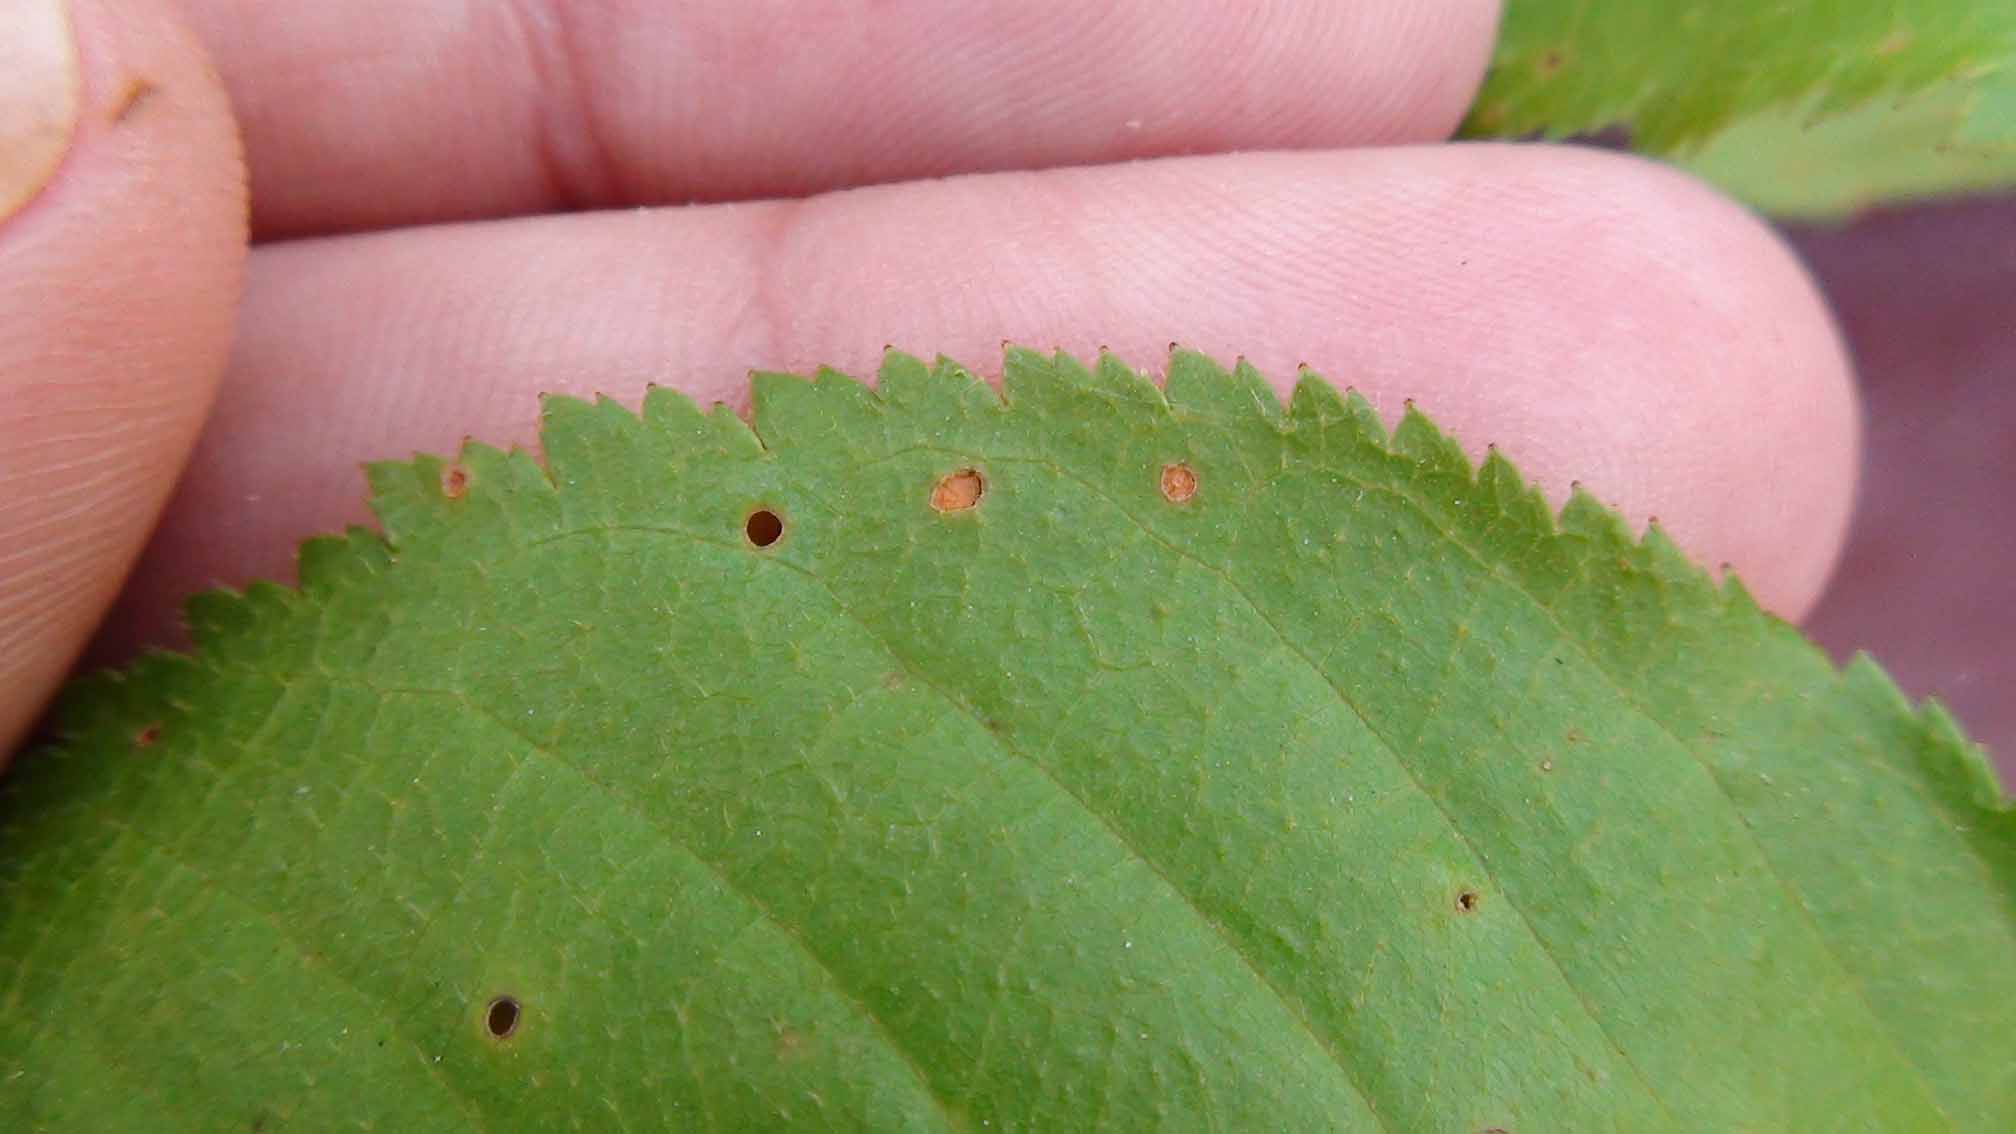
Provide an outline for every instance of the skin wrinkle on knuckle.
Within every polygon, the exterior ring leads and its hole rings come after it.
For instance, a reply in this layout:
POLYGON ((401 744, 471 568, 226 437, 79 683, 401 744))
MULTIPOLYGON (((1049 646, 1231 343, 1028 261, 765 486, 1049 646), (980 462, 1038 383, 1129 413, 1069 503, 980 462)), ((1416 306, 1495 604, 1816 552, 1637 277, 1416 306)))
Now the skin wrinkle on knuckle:
POLYGON ((578 12, 565 0, 508 0, 497 7, 515 43, 512 49, 533 79, 532 105, 528 107, 532 137, 527 149, 533 156, 550 198, 564 211, 627 202, 621 165, 608 141, 608 127, 595 94, 595 68, 585 66, 578 12))
POLYGON ((791 325, 799 291, 793 267, 799 260, 798 244, 802 236, 817 228, 821 198, 787 199, 766 204, 753 218, 746 249, 749 282, 724 339, 733 355, 751 360, 776 358, 780 348, 780 329, 791 325))

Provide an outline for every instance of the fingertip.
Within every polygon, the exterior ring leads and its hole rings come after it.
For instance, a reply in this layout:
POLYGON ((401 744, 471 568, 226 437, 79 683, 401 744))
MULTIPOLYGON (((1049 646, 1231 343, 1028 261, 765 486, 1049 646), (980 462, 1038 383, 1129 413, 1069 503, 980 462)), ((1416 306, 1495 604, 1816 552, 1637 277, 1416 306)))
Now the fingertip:
POLYGON ((1387 143, 1443 141, 1456 133, 1485 79, 1502 19, 1502 0, 1449 0, 1437 3, 1397 5, 1382 11, 1397 26, 1389 33, 1395 49, 1383 62, 1386 72, 1381 83, 1364 92, 1368 101, 1391 100, 1394 106, 1374 113, 1396 127, 1377 134, 1387 143))
POLYGON ((1612 317, 1630 320, 1624 332, 1639 345, 1635 366, 1619 370, 1619 380, 1637 379, 1616 408, 1617 425, 1654 458, 1599 470, 1606 489, 1626 496, 1636 517, 1662 516, 1661 529, 1700 558, 1733 562, 1762 606, 1792 620, 1802 617, 1817 604, 1845 544, 1860 468, 1862 421, 1853 364, 1826 298, 1800 258, 1771 224, 1687 173, 1648 159, 1591 148, 1550 152, 1554 194, 1607 202, 1601 230, 1578 247, 1562 250, 1561 273, 1630 293, 1611 302, 1612 317))
POLYGON ((246 205, 236 134, 220 84, 196 42, 163 4, 74 0, 69 13, 77 76, 74 127, 51 176, 0 226, 0 502, 0 676, 0 761, 62 677, 120 585, 193 443, 227 354, 245 249, 246 205))

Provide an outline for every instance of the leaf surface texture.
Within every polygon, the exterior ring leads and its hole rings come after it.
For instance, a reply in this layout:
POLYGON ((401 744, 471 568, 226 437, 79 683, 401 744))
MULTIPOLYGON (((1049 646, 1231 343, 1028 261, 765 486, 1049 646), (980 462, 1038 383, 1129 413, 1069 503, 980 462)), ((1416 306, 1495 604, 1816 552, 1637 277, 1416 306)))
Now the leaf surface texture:
POLYGON ((199 649, 86 681, 67 698, 63 742, 25 759, 0 789, 0 1113, 7 1129, 596 1129, 2011 1130, 2016 1114, 2016 821, 1983 757, 1936 707, 1911 707, 1869 661, 1840 672, 1795 632, 1579 493, 1558 518, 1502 457, 1478 466, 1413 410, 1390 436, 1367 403, 1306 375, 1285 408, 1258 374, 1176 352, 1161 386, 1121 365, 1011 351, 1000 393, 955 366, 890 355, 874 390, 839 374, 757 376, 753 425, 659 389, 636 414, 611 402, 547 401, 543 460, 484 447, 370 470, 383 529, 305 544, 300 591, 262 585, 190 604, 199 649), (500 997, 518 1011, 508 1036, 492 1035, 500 997))

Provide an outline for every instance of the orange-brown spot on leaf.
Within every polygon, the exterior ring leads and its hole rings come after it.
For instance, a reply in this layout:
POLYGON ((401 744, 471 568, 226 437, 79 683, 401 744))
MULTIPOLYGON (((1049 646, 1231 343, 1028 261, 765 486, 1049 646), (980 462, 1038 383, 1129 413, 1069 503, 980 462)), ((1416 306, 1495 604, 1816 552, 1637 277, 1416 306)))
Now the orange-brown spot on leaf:
POLYGON ((1198 489, 1198 476, 1187 463, 1180 461, 1163 466, 1160 477, 1160 488, 1165 499, 1174 504, 1186 503, 1195 496, 1198 489))
POLYGON ((135 735, 133 741, 135 747, 141 749, 149 748, 159 741, 163 731, 161 723, 155 722, 142 727, 135 735))
POLYGON ((939 512, 952 512, 972 509, 980 502, 986 490, 985 481, 981 473, 975 468, 964 468, 949 474, 939 480, 933 490, 930 500, 931 506, 939 512))
POLYGON ((457 464, 446 467, 441 474, 440 483, 442 494, 450 500, 458 500, 465 496, 468 488, 468 472, 462 465, 457 464))

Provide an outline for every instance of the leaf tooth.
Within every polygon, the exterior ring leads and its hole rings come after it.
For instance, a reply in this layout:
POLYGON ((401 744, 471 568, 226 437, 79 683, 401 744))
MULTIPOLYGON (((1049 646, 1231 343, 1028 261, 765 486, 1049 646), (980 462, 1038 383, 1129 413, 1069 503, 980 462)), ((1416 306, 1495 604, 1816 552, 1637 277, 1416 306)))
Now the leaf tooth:
POLYGON ((830 365, 822 364, 815 367, 811 379, 815 391, 830 397, 843 397, 861 404, 873 404, 875 391, 859 379, 830 365))
POLYGON ((1006 399, 1000 390, 960 363, 941 354, 934 359, 930 373, 933 380, 940 389, 953 392, 958 400, 948 409, 959 418, 969 418, 1002 413, 1007 407, 1006 399))
POLYGON ((1001 398, 1010 410, 1026 413, 1082 412, 1089 378, 1075 382, 1065 368, 1082 373, 1084 369, 1062 352, 1053 356, 1014 344, 1003 344, 1001 398))
POLYGON ((1580 538, 1595 543, 1605 554, 1618 555, 1627 553, 1633 542, 1630 531, 1618 514, 1602 503, 1578 482, 1572 486, 1569 500, 1560 513, 1560 529, 1563 534, 1580 538))
MULTIPOLYGON (((554 481, 530 454, 519 450, 507 452, 486 444, 466 440, 454 461, 423 453, 406 462, 377 462, 365 466, 370 487, 369 505, 394 553, 422 545, 479 544, 484 535, 518 533, 549 525, 557 515, 558 496, 554 481)), ((569 430, 549 427, 544 436, 565 459, 569 430)), ((560 412, 585 416, 598 412, 589 404, 568 398, 572 405, 560 412)))
POLYGON ((857 379, 833 369, 821 367, 810 379, 785 372, 757 371, 750 374, 753 407, 751 427, 763 449, 774 451, 788 447, 815 449, 819 438, 849 437, 874 428, 887 411, 875 393, 857 379))
POLYGON ((1260 422, 1282 432, 1286 429, 1290 420, 1272 383, 1244 358, 1238 359, 1229 371, 1203 353, 1180 347, 1171 351, 1163 392, 1168 405, 1179 413, 1231 422, 1260 422))
POLYGON ((984 385, 980 377, 956 360, 939 353, 934 358, 931 364, 929 374, 933 380, 944 382, 955 382, 967 385, 984 385))
POLYGON ((1290 422, 1300 429, 1322 430, 1338 423, 1350 424, 1350 408, 1338 389, 1314 371, 1305 367, 1300 369, 1290 396, 1288 414, 1290 422))
POLYGON ((1855 694, 1910 719, 1918 728, 1913 738, 1926 765, 1927 778, 1936 786, 1957 787, 1961 801, 1975 810, 1979 825, 1995 829, 1963 831, 1974 842, 2016 867, 2016 803, 2007 791, 1984 747, 1969 739, 1941 700, 1929 697, 1914 704, 1877 660, 1859 650, 1841 671, 1841 679, 1855 694))
POLYGON ((1101 390, 1095 373, 1074 356, 1060 349, 1052 351, 1040 373, 1048 375, 1053 381, 1057 390, 1069 396, 1080 397, 1087 393, 1101 390))
POLYGON ((747 459, 762 455, 763 446, 741 415, 730 405, 717 401, 703 409, 693 398, 678 390, 653 385, 647 389, 642 408, 642 420, 662 462, 679 467, 707 458, 747 459))
POLYGON ((297 575, 303 593, 332 592, 366 584, 380 574, 390 561, 389 551, 383 539, 368 529, 352 525, 341 535, 315 537, 302 543, 297 553, 297 575))
MULTIPOLYGON (((634 448, 639 431, 637 417, 621 405, 599 394, 593 402, 568 395, 548 395, 542 399, 541 428, 541 447, 552 483, 562 485, 596 475, 596 462, 589 455, 613 447, 634 448)), ((461 459, 464 464, 474 464, 471 445, 465 444, 461 459)))
POLYGON ((1051 357, 1037 350, 1005 341, 1002 345, 1003 356, 1002 387, 1004 396, 1011 406, 1018 404, 1026 394, 1042 401, 1046 390, 1054 391, 1058 381, 1051 357))
MULTIPOLYGON (((570 394, 548 393, 540 396, 540 405, 542 428, 548 428, 569 423, 582 423, 590 420, 595 410, 595 402, 570 394)), ((580 428, 580 424, 575 424, 574 428, 580 428)))
MULTIPOLYGON (((881 401, 892 406, 914 404, 928 397, 929 387, 938 375, 935 369, 914 356, 891 347, 886 349, 876 377, 876 394, 881 401)), ((942 366, 946 360, 940 355, 938 365, 942 366)))
POLYGON ((1764 617, 1765 613, 1746 584, 1732 566, 1722 564, 1719 592, 1729 617, 1746 620, 1764 617))
POLYGON ((1472 464, 1460 445, 1437 426, 1409 400, 1401 420, 1392 437, 1392 452, 1416 462, 1419 473, 1435 478, 1445 478, 1460 484, 1470 484, 1474 475, 1472 464))
POLYGON ((409 461, 382 461, 366 463, 365 470, 368 486, 369 506, 394 547, 402 543, 407 532, 433 513, 441 497, 442 474, 447 464, 436 458, 423 455, 409 461))
POLYGON ((1386 430, 1371 406, 1353 390, 1340 390, 1307 366, 1302 366, 1291 394, 1283 438, 1291 447, 1310 456, 1317 463, 1358 470, 1381 466, 1390 459, 1386 430))
POLYGON ((1346 407, 1353 423, 1353 428, 1363 433, 1368 441, 1382 451, 1391 451, 1391 438, 1377 410, 1363 394, 1354 387, 1347 386, 1344 391, 1346 407))
POLYGON ((941 354, 928 365, 919 359, 891 348, 887 351, 876 379, 875 395, 879 405, 904 414, 926 428, 945 425, 1002 407, 997 393, 972 372, 941 354))
POLYGON ((138 730, 153 724, 164 732, 183 711, 176 706, 184 700, 183 693, 201 677, 201 664, 189 655, 150 648, 122 671, 102 670, 81 678, 64 689, 56 701, 54 718, 60 737, 80 749, 94 735, 109 734, 115 748, 138 738, 138 730))
MULTIPOLYGON (((505 450, 480 441, 465 441, 459 451, 456 463, 466 469, 470 478, 468 490, 471 495, 495 499, 507 494, 547 495, 554 491, 555 484, 547 469, 532 454, 520 449, 505 450)), ((611 425, 611 434, 636 436, 638 420, 626 407, 612 401, 597 406, 595 412, 611 425)))
POLYGON ((1657 577, 1669 587, 1669 595, 1674 598, 1686 597, 1712 602, 1715 597, 1714 588, 1707 586, 1708 576, 1671 538, 1654 516, 1649 522, 1632 559, 1635 565, 1657 577))
POLYGON ((264 633, 289 616, 301 597, 294 590, 266 581, 255 581, 241 592, 222 587, 193 595, 184 605, 184 617, 196 650, 218 661, 239 654, 274 656, 285 652, 264 633))
POLYGON ((225 587, 195 593, 185 601, 183 608, 184 619, 197 650, 205 650, 229 641, 233 635, 244 633, 254 621, 256 612, 240 592, 225 587))
POLYGON ((1497 514, 1501 526, 1517 538, 1535 542, 1551 538, 1556 532, 1555 516, 1538 488, 1527 483, 1517 467, 1494 446, 1487 447, 1486 458, 1479 467, 1476 478, 1477 493, 1497 514))
MULTIPOLYGON (((1986 814, 1991 822, 1998 822, 2007 837, 2016 836, 2016 798, 2008 794, 1985 747, 1969 739, 1943 702, 1935 697, 1928 697, 1916 706, 1915 717, 1925 728, 1935 744, 1953 754, 1956 773, 1974 803, 1986 814)), ((1874 660, 1870 658, 1869 663, 1887 683, 1891 679, 1874 660)))
POLYGON ((1231 386, 1241 410, 1279 429, 1287 426, 1287 417, 1279 393, 1270 380, 1242 356, 1237 360, 1231 373, 1231 386))
POLYGON ((1289 419, 1273 386, 1256 368, 1241 357, 1230 372, 1203 353, 1181 347, 1171 353, 1163 391, 1168 404, 1179 413, 1231 422, 1263 422, 1278 430, 1285 430, 1289 419))
POLYGON ((707 424, 708 416, 694 399, 681 390, 652 383, 647 386, 640 410, 640 418, 647 427, 661 435, 704 434, 710 428, 707 424))
POLYGON ((1161 409, 1167 406, 1163 393, 1148 376, 1134 369, 1107 348, 1101 347, 1096 363, 1090 372, 1094 388, 1123 401, 1143 403, 1161 409))
POLYGON ((753 458, 762 456, 766 450, 762 441, 744 416, 727 403, 715 402, 707 411, 704 418, 708 433, 719 445, 718 452, 738 458, 753 458))
POLYGON ((1175 348, 1170 355, 1164 381, 1164 396, 1171 408, 1183 413, 1205 415, 1221 412, 1221 393, 1230 381, 1230 376, 1214 360, 1200 352, 1186 348, 1175 348))

